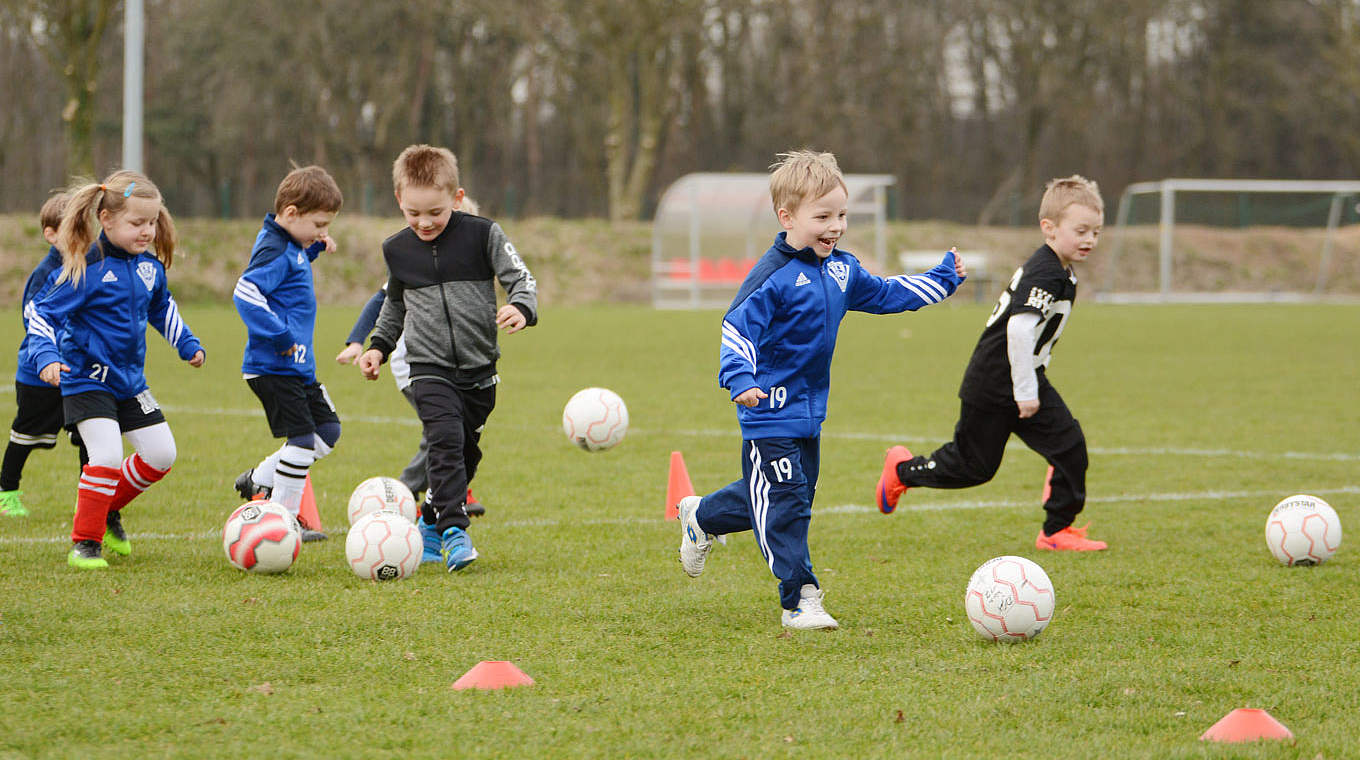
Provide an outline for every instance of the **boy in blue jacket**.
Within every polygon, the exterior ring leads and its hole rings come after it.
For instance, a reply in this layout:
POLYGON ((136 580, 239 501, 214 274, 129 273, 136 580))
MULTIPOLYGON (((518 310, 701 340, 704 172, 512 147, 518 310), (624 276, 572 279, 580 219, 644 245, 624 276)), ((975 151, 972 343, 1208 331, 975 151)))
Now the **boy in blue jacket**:
MULTIPOLYGON (((344 200, 335 180, 319 165, 291 170, 276 190, 274 213, 267 214, 253 247, 250 261, 237 283, 232 298, 248 332, 242 368, 247 383, 262 403, 273 437, 286 439, 284 444, 237 478, 235 488, 244 499, 263 494, 286 508, 295 518, 299 515, 305 480, 312 464, 328 454, 338 441, 342 425, 323 385, 316 380, 313 345, 316 305, 311 264, 322 252, 333 252, 336 246, 327 231, 344 200)), ((302 541, 319 541, 328 538, 319 525, 302 525, 302 541)))
POLYGON ((811 564, 807 536, 820 459, 820 426, 826 415, 830 368, 838 326, 848 309, 879 314, 914 310, 941 301, 954 292, 967 274, 962 261, 952 249, 941 264, 923 274, 882 279, 865 271, 854 256, 835 247, 847 228, 848 191, 833 154, 797 151, 781 155, 770 177, 772 203, 783 231, 747 276, 722 322, 719 380, 736 404, 742 433, 742 478, 707 496, 682 498, 678 506, 682 535, 679 553, 683 570, 692 577, 700 575, 715 536, 753 529, 762 556, 778 581, 783 626, 795 629, 836 629, 839 623, 822 608, 822 593, 811 564))
MULTIPOLYGON (((61 390, 44 383, 26 361, 29 340, 26 334, 18 350, 18 366, 15 379, 16 412, 0 469, 0 516, 23 517, 29 515, 19 489, 23 471, 29 455, 36 448, 52 449, 56 446, 57 435, 63 427, 64 417, 61 390)), ((52 194, 39 211, 43 237, 51 244, 48 253, 26 280, 20 305, 25 333, 28 327, 27 309, 47 288, 50 282, 62 268, 62 255, 57 246, 57 234, 69 195, 66 191, 52 194)), ((88 458, 77 434, 72 430, 71 441, 80 449, 80 466, 86 465, 88 458)), ((116 519, 120 513, 110 511, 108 519, 116 519)), ((122 530, 120 522, 116 529, 122 530)))

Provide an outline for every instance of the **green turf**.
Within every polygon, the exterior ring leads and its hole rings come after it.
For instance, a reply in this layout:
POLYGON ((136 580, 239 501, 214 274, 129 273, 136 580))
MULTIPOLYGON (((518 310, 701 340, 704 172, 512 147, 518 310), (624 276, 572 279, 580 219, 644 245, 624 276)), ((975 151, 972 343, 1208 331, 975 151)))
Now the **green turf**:
MULTIPOLYGON (((1280 568, 1263 543, 1264 520, 1274 502, 1295 492, 1318 492, 1355 526, 1360 460, 1360 313, 1355 306, 1080 306, 1056 351, 1051 377, 1083 424, 1091 450, 1087 517, 1109 552, 1077 556, 1034 552, 1044 463, 1028 449, 1013 448, 993 482, 967 491, 911 491, 892 517, 870 508, 883 450, 894 442, 927 451, 952 433, 959 377, 987 311, 970 301, 896 317, 850 316, 841 329, 810 547, 839 632, 782 633, 774 583, 748 535, 715 550, 701 579, 687 579, 676 563, 677 524, 662 520, 669 451, 682 450, 697 489, 713 490, 739 475, 739 434, 730 404, 715 382, 720 315, 613 306, 545 311, 542 326, 503 339, 500 396, 485 436, 486 461, 474 487, 489 513, 470 530, 482 559, 453 577, 426 565, 413 579, 384 585, 358 580, 343 563, 344 499, 362 478, 398 472, 419 440, 414 417, 386 374, 373 384, 332 363, 355 310, 321 309, 321 374, 345 421, 341 443, 312 473, 331 542, 307 545, 288 575, 258 578, 230 568, 215 534, 236 504, 231 480, 275 445, 238 370, 244 331, 230 307, 187 305, 183 313, 209 350, 204 369, 184 365, 152 334, 149 373, 181 452, 172 473, 125 512, 134 552, 102 573, 78 573, 65 565, 76 461, 70 446, 33 454, 22 485, 32 517, 0 521, 0 757, 71 757, 94 753, 138 757, 746 757, 1345 758, 1360 736, 1356 551, 1348 545, 1326 566, 1280 568), (976 565, 998 554, 1022 554, 1042 563, 1056 586, 1057 616, 1038 640, 1009 646, 980 641, 963 615, 963 588, 976 565), (617 450, 590 455, 569 445, 560 431, 560 408, 575 389, 608 385, 627 400, 633 427, 617 450), (1296 733, 1296 744, 1209 745, 1197 737, 1231 708, 1262 706, 1296 733), (480 660, 513 660, 537 685, 499 692, 453 692, 450 684, 480 660)), ((17 346, 17 318, 0 337, 17 346)))

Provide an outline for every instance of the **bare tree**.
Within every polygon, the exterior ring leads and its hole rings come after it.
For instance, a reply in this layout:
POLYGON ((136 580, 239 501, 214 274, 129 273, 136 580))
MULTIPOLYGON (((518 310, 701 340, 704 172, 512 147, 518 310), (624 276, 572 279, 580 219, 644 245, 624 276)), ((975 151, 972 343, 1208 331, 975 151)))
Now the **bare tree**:
POLYGON ((58 73, 64 85, 66 98, 62 113, 68 150, 66 163, 68 172, 91 175, 95 173, 93 142, 95 119, 94 105, 101 62, 99 58, 100 46, 116 4, 115 0, 25 0, 19 4, 19 16, 28 21, 41 50, 54 71, 58 73))

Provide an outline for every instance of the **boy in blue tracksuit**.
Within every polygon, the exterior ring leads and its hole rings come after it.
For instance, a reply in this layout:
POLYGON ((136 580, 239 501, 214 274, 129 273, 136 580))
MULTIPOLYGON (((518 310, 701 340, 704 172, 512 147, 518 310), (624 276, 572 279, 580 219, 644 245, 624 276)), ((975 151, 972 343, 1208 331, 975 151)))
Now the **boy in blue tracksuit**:
MULTIPOLYGON (((23 471, 29 455, 36 448, 55 448, 57 435, 63 427, 64 419, 61 391, 43 382, 35 370, 28 366, 27 354, 30 341, 26 334, 18 351, 18 366, 15 379, 16 412, 0 469, 0 516, 22 517, 28 514, 19 489, 23 471)), ((64 191, 51 196, 41 207, 40 220, 43 234, 50 245, 48 253, 26 280, 20 305, 25 333, 28 327, 27 308, 45 291, 62 267, 62 255, 57 246, 57 234, 69 195, 64 191)), ((80 447, 80 465, 86 464, 87 456, 78 436, 72 430, 72 443, 80 447)), ((119 513, 111 511, 110 516, 116 518, 119 513)))
POLYGON ((940 265, 920 275, 879 278, 864 270, 854 256, 835 247, 846 229, 848 192, 833 154, 798 151, 782 155, 771 176, 771 197, 783 231, 748 275, 723 320, 719 380, 736 404, 743 437, 742 478, 705 497, 689 496, 678 503, 682 535, 679 558, 687 575, 700 575, 714 536, 753 529, 759 549, 779 584, 783 626, 796 629, 834 629, 839 625, 822 607, 822 594, 810 561, 807 536, 819 468, 820 426, 826 415, 830 367, 839 324, 847 310, 893 314, 940 302, 955 291, 967 273, 960 258, 951 250, 940 265))
MULTIPOLYGON (((311 264, 323 251, 332 252, 336 246, 327 232, 344 199, 334 179, 319 165, 291 170, 276 190, 274 213, 267 214, 253 246, 249 263, 235 286, 233 300, 248 332, 242 367, 244 378, 263 405, 272 436, 286 439, 283 445, 236 479, 235 488, 245 500, 264 494, 298 518, 307 475, 312 464, 328 454, 340 438, 341 423, 323 385, 316 381, 313 342, 316 306, 311 264)), ((303 541, 326 540, 320 525, 301 525, 303 541)))

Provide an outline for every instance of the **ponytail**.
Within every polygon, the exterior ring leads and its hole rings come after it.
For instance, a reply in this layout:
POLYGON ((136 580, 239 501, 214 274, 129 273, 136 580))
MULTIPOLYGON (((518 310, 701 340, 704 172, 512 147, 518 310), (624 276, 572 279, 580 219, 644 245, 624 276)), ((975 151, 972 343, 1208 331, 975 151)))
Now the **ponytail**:
POLYGON ((173 220, 169 212, 163 204, 158 212, 156 234, 153 245, 156 255, 166 270, 171 267, 177 242, 177 234, 173 220))
POLYGON ((78 287, 86 269, 86 253, 95 237, 94 229, 99 224, 97 214, 106 194, 105 185, 89 182, 75 185, 69 190, 70 198, 57 235, 57 246, 61 253, 63 262, 62 271, 56 282, 71 281, 73 286, 78 287))

